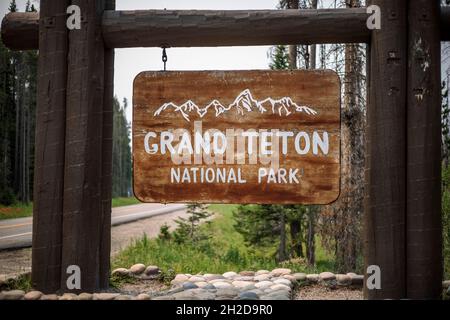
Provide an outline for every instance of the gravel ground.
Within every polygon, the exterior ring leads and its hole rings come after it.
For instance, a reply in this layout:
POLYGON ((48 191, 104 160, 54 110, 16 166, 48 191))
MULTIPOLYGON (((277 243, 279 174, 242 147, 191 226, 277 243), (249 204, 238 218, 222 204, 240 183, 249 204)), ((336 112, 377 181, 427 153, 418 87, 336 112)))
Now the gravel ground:
POLYGON ((0 281, 5 278, 9 278, 18 274, 27 272, 31 271, 31 248, 24 248, 26 249, 14 250, 10 250, 0 251, 0 281))
POLYGON ((133 284, 125 284, 120 287, 120 292, 123 294, 137 295, 144 292, 146 293, 155 292, 160 292, 169 289, 170 287, 157 280, 140 280, 133 284))
POLYGON ((363 300, 363 294, 362 289, 357 289, 341 288, 333 290, 320 285, 310 286, 301 287, 295 294, 295 300, 363 300))

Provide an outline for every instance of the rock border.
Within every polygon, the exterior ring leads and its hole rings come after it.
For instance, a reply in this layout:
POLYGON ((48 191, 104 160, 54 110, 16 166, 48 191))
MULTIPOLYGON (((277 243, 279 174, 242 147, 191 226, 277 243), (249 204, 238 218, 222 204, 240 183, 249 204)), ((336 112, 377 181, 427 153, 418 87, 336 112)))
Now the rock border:
MULTIPOLYGON (((83 292, 79 294, 65 293, 60 295, 54 294, 47 294, 34 290, 27 292, 19 290, 0 291, 0 300, 289 300, 293 298, 294 289, 300 286, 323 285, 332 290, 342 288, 362 289, 364 282, 364 276, 355 273, 337 274, 330 272, 323 272, 319 274, 292 273, 291 269, 283 268, 277 268, 273 270, 243 271, 238 273, 233 271, 226 272, 222 274, 178 274, 172 279, 170 289, 158 292, 142 292, 136 295, 131 295, 113 292, 87 293, 83 292)), ((138 280, 155 280, 161 278, 162 272, 157 265, 133 264, 130 268, 118 268, 113 270, 111 275, 118 277, 131 277, 138 280)), ((441 284, 450 296, 450 280, 446 280, 441 284)), ((27 276, 28 273, 3 281, 3 285, 21 276, 27 276)))

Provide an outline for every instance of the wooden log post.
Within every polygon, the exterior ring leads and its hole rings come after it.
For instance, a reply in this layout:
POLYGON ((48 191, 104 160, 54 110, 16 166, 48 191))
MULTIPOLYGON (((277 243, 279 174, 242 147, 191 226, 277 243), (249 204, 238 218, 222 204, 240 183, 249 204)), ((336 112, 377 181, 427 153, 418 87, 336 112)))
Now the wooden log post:
POLYGON ((448 6, 441 6, 440 11, 441 11, 440 16, 440 33, 441 41, 450 41, 450 7, 448 6))
POLYGON ((407 215, 406 222, 407 256, 406 266, 407 270, 406 287, 407 298, 414 299, 437 299, 441 296, 442 284, 442 257, 441 190, 441 108, 440 65, 439 0, 409 0, 408 5, 408 63, 407 112, 407 215))
POLYGON ((406 82, 407 54, 406 1, 374 0, 370 2, 381 7, 381 29, 373 31, 370 45, 369 96, 367 111, 366 145, 365 220, 365 266, 375 265, 381 268, 381 289, 369 289, 365 286, 365 296, 370 299, 405 298, 405 235, 406 163, 406 82))
MULTIPOLYGON (((103 166, 103 128, 105 93, 105 72, 108 77, 106 84, 108 94, 110 93, 111 75, 110 65, 105 68, 105 52, 101 29, 101 18, 106 4, 105 0, 73 0, 72 4, 80 6, 82 17, 81 30, 73 30, 69 32, 69 44, 68 67, 66 134, 65 173, 64 196, 62 270, 72 265, 78 266, 81 271, 81 291, 90 292, 105 288, 108 282, 107 274, 101 265, 109 251, 109 237, 105 235, 109 228, 102 225, 105 221, 102 204, 102 195, 104 201, 108 201, 108 190, 102 190, 102 182, 108 181, 110 172, 102 172, 103 166)), ((61 278, 61 290, 70 291, 66 286, 66 281, 69 275, 63 272, 61 278)), ((106 115, 108 122, 111 115, 106 115)), ((110 127, 104 130, 109 133, 110 127)), ((107 64, 111 63, 110 56, 107 64)))
POLYGON ((41 0, 40 4, 39 43, 39 55, 37 93, 36 127, 34 181, 33 222, 32 275, 32 283, 33 287, 44 292, 54 292, 60 288, 61 266, 64 171, 66 86, 67 78, 67 42, 66 11, 69 1, 65 0, 41 0))
MULTIPOLYGON (((100 253, 100 269, 99 273, 100 279, 100 287, 105 288, 109 287, 110 264, 111 238, 111 222, 112 178, 112 160, 113 138, 113 106, 114 84, 114 49, 105 48, 104 57, 104 95, 102 143, 102 191, 101 195, 102 203, 102 211, 100 253)), ((115 10, 115 0, 106 0, 105 5, 105 10, 115 10)))

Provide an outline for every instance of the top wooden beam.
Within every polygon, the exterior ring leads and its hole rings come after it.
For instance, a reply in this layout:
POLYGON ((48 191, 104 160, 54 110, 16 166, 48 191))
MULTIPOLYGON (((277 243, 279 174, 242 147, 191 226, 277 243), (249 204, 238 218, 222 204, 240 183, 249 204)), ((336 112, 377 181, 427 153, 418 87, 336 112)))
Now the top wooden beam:
MULTIPOLYGON (((174 47, 240 46, 255 45, 332 43, 349 43, 368 42, 370 38, 370 31, 366 26, 367 15, 365 8, 350 9, 292 10, 233 10, 223 11, 201 10, 153 10, 131 11, 105 11, 103 15, 102 30, 106 46, 110 48, 153 47, 169 46, 174 47)), ((35 13, 8 13, 2 21, 2 38, 5 45, 11 49, 22 50, 38 48, 38 38, 39 16, 35 13)), ((51 19, 41 22, 44 26, 51 28, 51 19)))
POLYGON ((257 10, 205 11, 189 10, 183 11, 161 10, 129 11, 113 11, 105 12, 103 19, 103 32, 106 45, 117 48, 138 47, 159 47, 165 45, 172 47, 198 47, 294 44, 367 42, 370 38, 370 32, 366 27, 367 14, 365 7, 356 9, 288 10, 257 10))
MULTIPOLYGON (((102 29, 104 41, 108 48, 152 47, 168 46, 173 47, 241 46, 258 45, 334 43, 369 43, 372 32, 366 27, 367 14, 365 8, 348 8, 346 9, 290 10, 232 10, 224 11, 202 10, 160 10, 118 11, 108 10, 103 13, 102 29)), ((2 21, 1 33, 4 44, 11 49, 19 50, 38 49, 39 21, 39 13, 8 13, 2 21)), ((446 41, 450 40, 450 7, 441 7, 441 40, 446 41)), ((47 18, 42 24, 48 28, 52 28, 52 19, 47 18)))

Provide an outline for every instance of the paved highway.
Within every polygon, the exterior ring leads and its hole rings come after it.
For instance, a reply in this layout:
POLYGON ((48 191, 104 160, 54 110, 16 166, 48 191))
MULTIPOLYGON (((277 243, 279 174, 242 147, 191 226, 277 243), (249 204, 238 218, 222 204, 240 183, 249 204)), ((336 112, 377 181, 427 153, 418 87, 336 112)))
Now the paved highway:
MULTIPOLYGON (((0 220, 0 250, 9 249, 22 248, 31 246, 32 232, 32 217, 24 218, 0 220)), ((154 216, 170 213, 184 209, 186 206, 182 204, 171 204, 167 205, 159 204, 138 204, 134 205, 114 208, 112 210, 112 225, 114 226, 154 216)))

